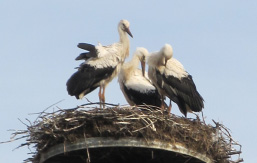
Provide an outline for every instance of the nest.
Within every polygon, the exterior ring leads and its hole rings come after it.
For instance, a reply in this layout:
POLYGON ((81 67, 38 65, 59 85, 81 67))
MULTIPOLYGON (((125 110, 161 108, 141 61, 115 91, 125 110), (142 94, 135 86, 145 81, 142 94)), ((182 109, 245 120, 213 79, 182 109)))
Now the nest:
POLYGON ((25 160, 25 162, 38 162, 41 153, 58 144, 66 142, 73 142, 84 137, 115 137, 113 138, 129 137, 142 138, 146 140, 159 140, 168 142, 174 144, 180 144, 189 149, 205 154, 213 160, 213 162, 226 163, 243 161, 240 157, 241 150, 241 145, 234 141, 231 136, 228 129, 222 125, 214 121, 215 126, 208 125, 197 116, 196 119, 190 119, 166 114, 159 110, 152 107, 146 106, 139 107, 107 105, 105 109, 98 108, 98 105, 90 104, 86 104, 72 109, 59 109, 50 113, 44 112, 40 113, 36 121, 27 125, 27 130, 15 132, 13 136, 21 136, 17 139, 26 138, 26 142, 20 146, 32 146, 37 150, 32 154, 32 158, 25 160), (238 157, 233 160, 231 159, 236 156, 238 157), (240 149, 235 149, 239 147, 240 149))

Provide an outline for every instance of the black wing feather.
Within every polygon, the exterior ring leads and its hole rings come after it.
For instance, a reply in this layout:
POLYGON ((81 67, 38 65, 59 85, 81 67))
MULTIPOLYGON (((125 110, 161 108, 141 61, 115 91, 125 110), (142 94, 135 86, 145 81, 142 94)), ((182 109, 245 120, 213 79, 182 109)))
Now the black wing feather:
POLYGON ((75 60, 84 60, 82 59, 86 60, 93 57, 93 58, 97 57, 97 54, 94 52, 84 52, 86 53, 81 53, 78 57, 77 56, 75 60))
POLYGON ((171 75, 167 77, 163 74, 161 74, 157 69, 156 71, 157 83, 168 95, 171 100, 177 104, 181 112, 186 116, 187 112, 187 110, 186 106, 187 106, 193 111, 197 112, 201 111, 204 106, 203 101, 204 101, 202 97, 198 92, 194 83, 191 74, 186 77, 185 77, 180 80, 171 75))
POLYGON ((159 71, 157 69, 156 72, 156 76, 158 87, 159 87, 163 90, 165 91, 168 96, 168 98, 177 104, 180 110, 185 116, 187 115, 187 111, 186 106, 183 100, 184 99, 182 99, 177 96, 176 95, 172 89, 172 87, 168 85, 168 84, 164 82, 163 77, 159 71))
POLYGON ((82 53, 74 60, 82 60, 82 59, 86 60, 93 57, 93 58, 97 57, 97 51, 94 45, 85 43, 79 43, 77 46, 82 49, 89 51, 89 52, 82 53))
POLYGON ((131 88, 130 89, 126 87, 127 86, 123 83, 124 90, 127 95, 127 97, 137 105, 144 105, 142 104, 150 105, 154 106, 161 107, 161 97, 157 90, 157 89, 150 91, 146 93, 143 93, 139 91, 135 90, 131 88))
POLYGON ((115 69, 115 67, 100 68, 96 68, 86 64, 82 65, 81 66, 76 73, 74 73, 69 79, 66 84, 68 93, 72 96, 76 96, 77 99, 81 93, 86 90, 85 95, 89 93, 95 89, 99 86, 99 82, 107 78, 112 74, 115 69))
POLYGON ((186 77, 181 78, 181 80, 178 79, 173 76, 169 76, 166 78, 164 74, 164 81, 174 88, 177 92, 180 97, 185 101, 192 110, 193 111, 197 111, 195 112, 201 111, 204 106, 203 101, 204 101, 202 97, 197 90, 191 75, 189 75, 186 77))
POLYGON ((85 43, 80 43, 76 46, 79 48, 89 51, 96 51, 95 47, 96 46, 91 44, 85 43))

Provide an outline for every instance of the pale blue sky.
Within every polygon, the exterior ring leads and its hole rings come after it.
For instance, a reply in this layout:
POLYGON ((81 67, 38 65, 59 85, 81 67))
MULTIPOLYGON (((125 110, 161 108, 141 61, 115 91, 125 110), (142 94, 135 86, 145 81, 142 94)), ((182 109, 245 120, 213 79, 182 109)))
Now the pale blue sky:
MULTIPOLYGON (((205 1, 201 0, 189 1, 191 0, 177 1, 170 0, 164 1, 151 1, 147 0, 137 1, 124 1, 118 0, 101 2, 76 0, 72 1, 64 0, 47 0, 41 1, 29 0, 25 1, 13 0, 1 0, 0 5, 0 97, 1 101, 0 105, 1 115, 0 125, 1 141, 8 140, 11 133, 7 129, 25 129, 24 125, 19 122, 18 118, 25 121, 26 117, 33 122, 36 116, 27 114, 39 112, 58 101, 64 99, 58 106, 62 108, 68 108, 85 103, 86 100, 79 101, 67 94, 65 84, 70 75, 75 72, 74 68, 81 63, 74 60, 82 51, 76 47, 77 43, 84 42, 95 44, 99 42, 105 45, 118 41, 117 25, 120 19, 126 19, 130 21, 130 28, 134 38, 130 39, 131 45, 131 55, 138 46, 147 48, 150 52, 157 51, 166 43, 172 44, 174 51, 174 57, 178 59, 192 76, 199 91, 205 100, 204 114, 207 122, 213 124, 212 119, 220 122, 231 129, 233 138, 243 145, 243 152, 242 156, 246 162, 257 162, 256 154, 257 136, 257 101, 256 97, 257 89, 256 83, 257 57, 257 1, 228 0, 205 1)), ((0 145, 0 162, 20 163, 29 156, 27 147, 11 151, 25 140, 0 145)), ((116 77, 106 90, 106 102, 123 104, 127 103, 120 90, 116 77)), ((98 90, 86 96, 90 101, 98 102, 98 90)), ((171 112, 182 115, 175 106, 171 112)))

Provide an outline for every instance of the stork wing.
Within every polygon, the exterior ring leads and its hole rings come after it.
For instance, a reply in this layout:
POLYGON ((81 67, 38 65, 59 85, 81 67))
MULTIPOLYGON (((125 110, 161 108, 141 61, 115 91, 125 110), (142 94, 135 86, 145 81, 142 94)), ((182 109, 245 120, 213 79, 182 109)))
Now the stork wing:
POLYGON ((94 58, 97 57, 97 52, 95 46, 91 44, 83 43, 79 43, 77 46, 82 49, 89 51, 90 52, 81 53, 78 57, 77 56, 75 60, 82 60, 82 59, 86 60, 90 58, 94 58))
POLYGON ((82 60, 82 59, 86 60, 90 58, 94 58, 98 56, 97 55, 95 52, 84 52, 86 53, 81 53, 78 57, 77 56, 75 60, 82 60))
POLYGON ((124 88, 124 90, 130 100, 134 102, 136 105, 140 105, 144 104, 151 105, 159 107, 161 107, 161 97, 157 90, 151 83, 149 80, 142 76, 142 74, 141 70, 137 71, 136 71, 135 75, 130 80, 126 81, 125 85, 123 82, 124 88))
POLYGON ((111 55, 116 55, 121 52, 121 44, 119 43, 115 43, 110 45, 104 46, 103 46, 100 44, 96 46, 97 56, 99 58, 100 58, 111 55))
POLYGON ((89 93, 98 87, 101 80, 105 79, 111 75, 115 69, 117 67, 110 67, 98 68, 91 66, 87 64, 83 64, 78 70, 78 71, 73 74, 67 82, 66 84, 68 93, 72 96, 76 96, 76 98, 79 98, 79 96, 83 91, 85 95, 89 93))
POLYGON ((136 88, 139 88, 143 85, 137 84, 130 84, 128 87, 127 85, 123 83, 125 93, 127 94, 127 97, 137 105, 144 105, 142 104, 150 105, 154 106, 161 107, 161 98, 157 90, 158 89, 153 90, 141 91, 136 88))
POLYGON ((85 50, 90 51, 95 51, 95 46, 91 44, 85 43, 80 43, 76 46, 78 47, 85 50))
POLYGON ((106 46, 102 46, 99 42, 99 44, 95 46, 91 44, 85 43, 79 43, 77 46, 82 49, 89 51, 89 52, 82 53, 74 60, 82 60, 82 59, 86 60, 90 58, 102 58, 111 55, 118 55, 116 54, 120 53, 121 48, 121 44, 120 43, 116 43, 106 46))
POLYGON ((162 74, 158 71, 155 73, 159 73, 159 77, 161 74, 161 77, 164 83, 171 87, 172 90, 175 95, 178 99, 182 100, 189 106, 192 111, 201 111, 204 106, 202 97, 198 92, 194 83, 191 75, 189 75, 180 79, 177 78, 172 75, 165 76, 167 75, 163 74, 162 74))

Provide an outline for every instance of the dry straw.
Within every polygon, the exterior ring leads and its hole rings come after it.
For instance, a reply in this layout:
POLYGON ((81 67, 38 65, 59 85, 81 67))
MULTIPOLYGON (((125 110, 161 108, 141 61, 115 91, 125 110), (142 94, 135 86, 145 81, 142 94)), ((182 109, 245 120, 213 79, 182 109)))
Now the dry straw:
POLYGON ((25 162, 37 162, 40 156, 40 153, 43 152, 57 144, 67 142, 75 142, 77 140, 86 136, 87 138, 94 137, 113 137, 117 138, 124 137, 130 137, 143 138, 148 141, 152 140, 156 140, 166 141, 172 144, 180 144, 189 149, 195 150, 212 158, 213 162, 226 163, 240 162, 244 161, 240 157, 241 149, 241 145, 234 141, 228 129, 224 126, 214 121, 214 126, 208 125, 198 117, 195 119, 190 119, 173 115, 169 115, 162 112, 158 109, 148 106, 135 107, 127 106, 118 106, 109 103, 105 109, 100 109, 97 104, 90 103, 71 109, 64 109, 58 108, 54 111, 50 113, 46 112, 41 112, 35 122, 26 124, 27 130, 18 131, 14 132, 12 140, 23 139, 24 137, 27 141, 18 147, 26 146, 33 147, 37 150, 32 154, 32 158, 25 160, 25 162))

